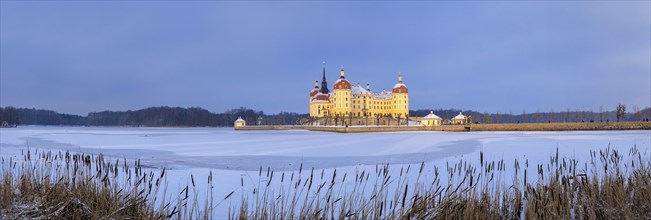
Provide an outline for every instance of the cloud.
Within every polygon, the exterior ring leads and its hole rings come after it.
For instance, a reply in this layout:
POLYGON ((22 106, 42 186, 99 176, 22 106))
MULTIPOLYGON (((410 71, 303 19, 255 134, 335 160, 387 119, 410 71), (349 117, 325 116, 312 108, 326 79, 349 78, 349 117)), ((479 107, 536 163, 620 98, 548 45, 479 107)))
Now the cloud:
POLYGON ((414 108, 459 108, 504 112, 508 109, 589 108, 623 102, 643 106, 650 106, 650 21, 649 2, 192 2, 1 2, 0 49, 1 105, 34 106, 81 114, 102 109, 132 109, 158 105, 201 106, 216 112, 245 105, 270 112, 290 111, 307 112, 307 93, 314 80, 320 80, 321 61, 327 61, 328 79, 332 85, 338 74, 339 65, 345 64, 348 78, 355 83, 371 82, 374 90, 392 87, 398 70, 403 72, 411 93, 414 108))

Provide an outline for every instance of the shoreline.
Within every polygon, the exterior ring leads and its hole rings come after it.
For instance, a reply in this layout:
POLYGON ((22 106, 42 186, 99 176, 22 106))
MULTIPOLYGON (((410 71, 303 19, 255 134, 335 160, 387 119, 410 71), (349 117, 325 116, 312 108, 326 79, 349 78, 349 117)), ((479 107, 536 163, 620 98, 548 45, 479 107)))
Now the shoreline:
POLYGON ((349 127, 339 126, 305 126, 299 125, 295 126, 289 125, 271 125, 253 126, 233 127, 238 131, 252 131, 275 130, 302 130, 343 133, 391 132, 416 131, 433 131, 456 132, 491 131, 580 131, 603 130, 651 130, 651 122, 601 122, 595 123, 583 122, 581 123, 547 123, 493 124, 450 125, 434 126, 430 127, 422 126, 353 126, 349 127))

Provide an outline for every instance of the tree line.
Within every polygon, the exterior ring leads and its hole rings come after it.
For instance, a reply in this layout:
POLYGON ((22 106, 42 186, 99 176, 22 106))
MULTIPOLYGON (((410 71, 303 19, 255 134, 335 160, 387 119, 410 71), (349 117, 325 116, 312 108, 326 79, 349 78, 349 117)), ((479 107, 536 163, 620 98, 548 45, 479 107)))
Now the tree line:
POLYGON ((4 108, 0 107, 0 123, 7 124, 3 126, 30 125, 73 125, 78 126, 87 125, 86 117, 76 115, 59 113, 49 110, 30 108, 15 108, 10 106, 4 108))
POLYGON ((267 125, 290 124, 295 124, 299 119, 307 117, 307 114, 303 114, 287 112, 282 112, 278 114, 265 114, 264 112, 242 107, 235 109, 228 110, 222 113, 213 113, 205 109, 197 107, 184 108, 162 106, 164 107, 152 107, 138 110, 120 111, 110 111, 92 112, 85 116, 58 113, 54 111, 48 110, 10 107, 0 108, 0 123, 7 124, 4 126, 29 125, 61 125, 84 126, 107 126, 160 127, 226 127, 233 126, 233 122, 239 117, 243 119, 249 124, 262 124, 267 125))
MULTIPOLYGON (((137 127, 141 126, 148 127, 230 127, 237 118, 241 117, 250 125, 293 125, 300 124, 301 119, 305 120, 310 115, 291 112, 282 112, 278 114, 266 114, 262 111, 258 111, 244 107, 228 110, 222 113, 214 113, 199 107, 182 108, 178 107, 152 107, 138 110, 120 111, 110 111, 92 112, 85 116, 59 113, 55 111, 31 108, 17 108, 9 106, 4 108, 0 107, 0 122, 3 127, 21 125, 60 125, 83 126, 132 126, 137 127)), ((627 121, 648 121, 651 117, 651 108, 640 109, 634 106, 631 112, 626 113, 626 105, 618 104, 615 109, 610 111, 601 107, 599 112, 574 110, 554 111, 543 112, 539 111, 531 112, 524 110, 520 113, 509 112, 505 113, 494 113, 471 111, 463 111, 459 109, 430 109, 410 110, 409 117, 422 117, 432 112, 444 119, 451 119, 462 111, 464 115, 471 116, 473 123, 542 123, 565 122, 604 122, 627 121)))
POLYGON ((494 123, 547 123, 570 122, 607 122, 630 121, 647 121, 651 120, 651 108, 640 109, 634 106, 631 112, 626 112, 626 105, 619 103, 612 112, 602 107, 598 112, 590 111, 568 109, 561 111, 556 111, 552 109, 546 112, 541 112, 539 109, 534 112, 527 112, 526 110, 516 113, 510 111, 506 113, 494 113, 471 111, 463 111, 459 109, 430 109, 410 110, 410 116, 415 117, 423 117, 431 112, 444 119, 450 119, 457 115, 461 112, 465 115, 471 117, 473 123, 481 123, 485 124, 494 123))

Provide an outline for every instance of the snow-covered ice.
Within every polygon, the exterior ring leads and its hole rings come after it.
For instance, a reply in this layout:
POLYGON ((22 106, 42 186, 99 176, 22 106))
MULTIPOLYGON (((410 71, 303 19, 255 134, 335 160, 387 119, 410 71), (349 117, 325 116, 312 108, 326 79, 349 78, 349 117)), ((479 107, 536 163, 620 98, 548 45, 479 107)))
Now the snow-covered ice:
MULTIPOLYGON (((113 158, 140 159, 145 166, 170 168, 170 189, 183 186, 189 181, 190 172, 197 177, 205 176, 211 170, 221 177, 217 179, 214 195, 220 198, 240 188, 240 179, 245 177, 253 182, 250 176, 258 175, 260 167, 269 168, 278 172, 292 172, 298 170, 301 164, 305 169, 316 168, 330 174, 335 167, 341 173, 363 169, 372 170, 378 164, 389 164, 397 169, 410 164, 444 165, 446 161, 456 162, 460 159, 478 163, 479 152, 483 150, 485 160, 529 160, 531 164, 544 163, 558 149, 560 155, 569 158, 587 158, 590 151, 609 147, 626 152, 635 145, 651 161, 651 131, 574 131, 552 132, 404 132, 382 133, 353 133, 345 134, 295 130, 287 131, 235 131, 231 128, 155 128, 23 126, 16 128, 0 129, 0 155, 7 157, 20 155, 20 151, 27 148, 45 150, 67 150, 78 152, 100 153, 113 158)), ((228 204, 217 208, 217 217, 224 217, 228 204)))
POLYGON ((286 170, 296 169, 299 163, 309 164, 317 168, 330 168, 357 165, 374 165, 379 163, 402 164, 412 164, 437 160, 451 156, 473 156, 481 149, 487 155, 496 158, 526 157, 534 159, 538 156, 545 158, 555 152, 557 147, 565 155, 587 154, 588 149, 604 148, 610 146, 628 149, 634 145, 642 149, 648 149, 651 141, 651 131, 595 131, 553 132, 404 132, 382 133, 356 133, 344 134, 295 130, 289 131, 235 131, 230 128, 133 128, 111 127, 47 127, 25 126, 13 129, 1 129, 0 142, 4 153, 19 148, 67 149, 71 151, 101 153, 108 156, 132 159, 142 159, 157 165, 178 165, 207 168, 237 170, 257 170, 259 166, 271 165, 273 169, 286 170))

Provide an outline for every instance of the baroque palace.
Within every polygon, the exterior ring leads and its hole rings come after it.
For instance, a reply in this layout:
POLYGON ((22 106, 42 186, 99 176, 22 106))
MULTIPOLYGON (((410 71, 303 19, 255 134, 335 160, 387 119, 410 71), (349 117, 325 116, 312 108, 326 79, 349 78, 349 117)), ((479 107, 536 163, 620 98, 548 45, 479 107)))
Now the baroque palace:
POLYGON ((391 91, 384 90, 376 93, 371 92, 370 86, 367 82, 365 89, 359 84, 353 85, 347 80, 342 66, 340 73, 339 79, 334 83, 332 92, 328 88, 325 73, 325 66, 323 69, 323 76, 320 88, 317 80, 314 88, 310 92, 309 98, 310 108, 310 116, 318 118, 325 117, 360 118, 372 118, 387 117, 400 119, 401 118, 405 119, 409 117, 409 101, 408 88, 402 81, 402 76, 399 72, 397 82, 393 87, 391 91))

